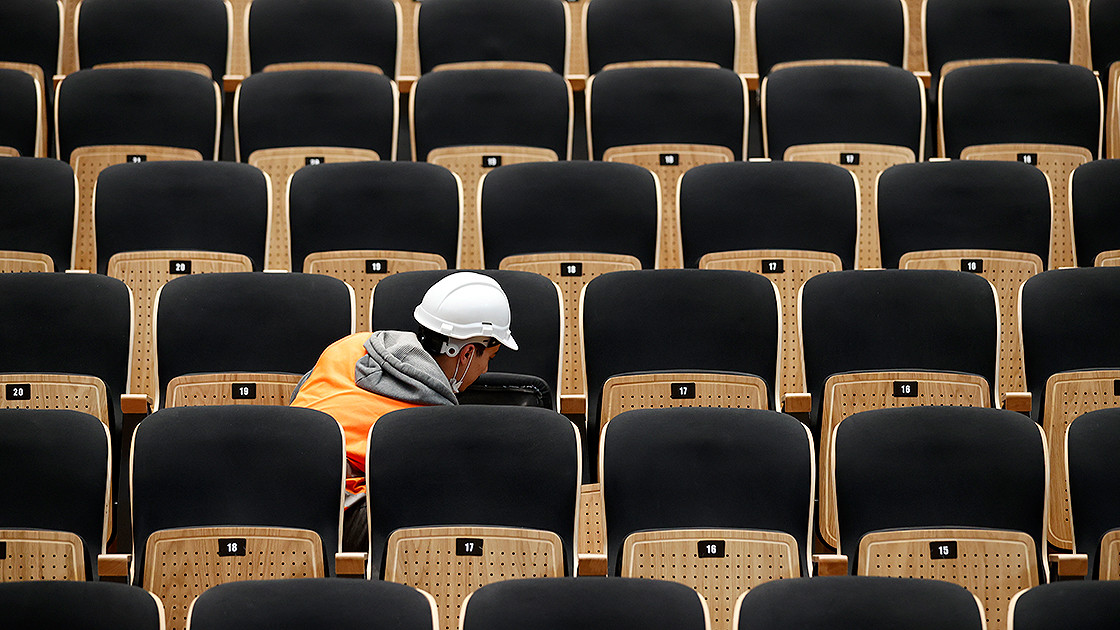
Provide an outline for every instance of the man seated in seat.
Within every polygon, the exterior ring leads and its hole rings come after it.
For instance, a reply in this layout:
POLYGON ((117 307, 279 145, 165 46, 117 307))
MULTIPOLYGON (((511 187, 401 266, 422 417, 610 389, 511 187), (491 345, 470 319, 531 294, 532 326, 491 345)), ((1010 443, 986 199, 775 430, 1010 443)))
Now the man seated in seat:
POLYGON ((343 545, 345 551, 364 550, 366 533, 364 500, 367 441, 370 428, 382 415, 395 410, 422 406, 459 404, 456 395, 488 370, 489 362, 503 345, 517 351, 517 345, 510 331, 510 307, 505 293, 494 279, 477 273, 463 272, 446 276, 430 288, 414 311, 419 332, 383 331, 355 333, 332 344, 322 354, 313 369, 299 382, 290 405, 320 410, 333 416, 344 429, 348 466, 347 495, 343 545))

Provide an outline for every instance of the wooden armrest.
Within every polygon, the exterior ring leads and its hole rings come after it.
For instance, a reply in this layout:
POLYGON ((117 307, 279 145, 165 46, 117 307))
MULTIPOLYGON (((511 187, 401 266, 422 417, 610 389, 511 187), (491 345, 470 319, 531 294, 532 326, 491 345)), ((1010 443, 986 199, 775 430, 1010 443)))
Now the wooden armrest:
POLYGON ((816 575, 821 576, 843 576, 848 575, 848 556, 840 554, 814 554, 812 557, 813 562, 817 564, 817 570, 816 575))
POLYGON ((59 74, 55 74, 52 78, 52 85, 51 87, 52 91, 57 88, 60 83, 65 79, 66 75, 59 74))
POLYGON ((1031 412, 1032 402, 1032 396, 1030 392, 1009 392, 1004 395, 1003 404, 1003 408, 1007 410, 1028 414, 1031 412))
POLYGON ((608 569, 607 556, 604 554, 578 554, 577 559, 578 568, 577 571, 579 576, 606 576, 608 569))
POLYGON ((809 413, 811 408, 811 394, 805 393, 788 393, 783 396, 782 403, 782 407, 784 412, 792 414, 797 413, 809 413))
POLYGON ((560 412, 563 414, 571 414, 576 415, 586 413, 587 405, 587 400, 586 395, 560 395, 560 412))
POLYGON ((1066 553, 1051 553, 1048 557, 1050 564, 1056 567, 1056 575, 1063 577, 1085 577, 1088 573, 1088 558, 1087 554, 1066 553))
POLYGON ((128 583, 129 579, 132 558, 131 554, 99 554, 98 559, 98 575, 100 580, 111 582, 128 583))
POLYGON ((135 414, 148 415, 151 413, 152 401, 151 397, 145 394, 121 394, 121 411, 125 414, 135 414))
POLYGON ((337 577, 354 578, 359 578, 364 579, 366 576, 366 566, 368 558, 368 553, 364 552, 341 552, 335 554, 335 573, 337 577))
POLYGON ((760 86, 760 76, 756 73, 747 73, 739 75, 746 81, 749 91, 757 91, 760 86))
POLYGON ((224 75, 221 80, 224 92, 231 93, 236 92, 238 87, 245 77, 242 75, 224 75))
POLYGON ((921 80, 925 88, 929 89, 931 86, 932 77, 931 72, 927 71, 914 71, 913 74, 921 80))

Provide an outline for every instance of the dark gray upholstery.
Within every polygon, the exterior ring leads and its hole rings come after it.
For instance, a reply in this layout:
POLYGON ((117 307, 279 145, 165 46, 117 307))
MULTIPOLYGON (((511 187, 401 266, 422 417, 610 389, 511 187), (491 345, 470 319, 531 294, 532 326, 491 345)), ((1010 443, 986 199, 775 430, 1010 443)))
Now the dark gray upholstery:
POLYGON ((961 160, 949 162, 927 162, 897 165, 884 171, 878 180, 877 201, 880 243, 883 266, 896 269, 902 254, 915 251, 955 249, 983 249, 1033 253, 1039 256, 1045 265, 1048 259, 1051 216, 1049 184, 1045 175, 1036 166, 1015 162, 961 160))
POLYGON ((563 74, 567 39, 567 27, 564 6, 551 0, 424 0, 417 22, 417 39, 421 72, 429 72, 441 64, 481 61, 535 62, 548 65, 554 72, 563 74))
POLYGON ((703 144, 728 147, 736 159, 742 159, 748 107, 741 78, 727 68, 654 67, 613 69, 597 73, 585 95, 590 101, 588 120, 593 151, 592 159, 601 160, 605 150, 612 147, 642 144, 673 143, 703 144))
POLYGON ((486 268, 496 269, 507 256, 554 252, 594 252, 637 256, 644 268, 654 267, 659 210, 656 181, 650 172, 640 167, 622 163, 594 162, 582 160, 517 164, 499 167, 486 175, 481 195, 482 234, 486 268))
POLYGON ((1079 417, 1070 425, 1067 435, 1067 458, 1069 470, 1070 505, 1076 552, 1089 555, 1089 576, 1098 577, 1101 550, 1100 545, 1101 538, 1110 531, 1120 528, 1120 506, 1115 500, 1116 489, 1120 481, 1120 464, 1117 460, 1116 448, 1120 443, 1120 409, 1108 408, 1087 413, 1079 417))
POLYGON ((860 539, 867 533, 888 529, 973 528, 1020 531, 1031 536, 1035 543, 1040 576, 1047 558, 1044 513, 1047 489, 1047 459, 1045 442, 1038 426, 1018 412, 990 408, 941 406, 880 409, 853 414, 838 425, 835 441, 836 488, 841 551, 848 556, 852 572, 856 572, 860 539))
POLYGON ((612 376, 636 372, 722 371, 759 376, 773 389, 778 351, 779 308, 774 285, 763 276, 739 271, 689 269, 685 270, 649 270, 617 272, 599 276, 587 285, 583 299, 583 334, 588 393, 588 453, 597 458, 601 400, 604 383, 612 376))
POLYGON ((191 616, 190 630, 304 630, 308 628, 367 628, 371 630, 433 630, 433 613, 428 599, 417 589, 389 582, 334 578, 320 579, 258 580, 220 584, 204 592, 194 603, 191 616))
POLYGON ((378 67, 389 77, 393 79, 397 62, 397 13, 392 0, 317 0, 313 2, 298 0, 262 0, 251 5, 248 23, 248 42, 252 72, 260 72, 270 64, 319 61, 370 64, 378 67))
POLYGON ((393 159, 393 140, 396 129, 396 94, 389 77, 369 72, 342 70, 293 70, 252 74, 242 82, 238 92, 236 116, 236 129, 240 160, 246 162, 254 151, 268 148, 310 146, 349 147, 374 150, 382 159, 393 159))
POLYGON ((924 90, 913 74, 897 67, 846 65, 786 67, 766 76, 762 91, 767 156, 776 160, 782 159, 788 147, 797 145, 827 143, 867 143, 908 147, 921 159, 920 145, 924 134, 924 90))
MULTIPOLYGON (((58 70, 59 41, 61 36, 61 23, 60 8, 55 0, 7 0, 0 7, 0 26, 6 35, 0 42, 0 60, 36 64, 43 70, 45 80, 49 80, 58 70)), ((48 87, 44 86, 48 93, 52 91, 48 87)))
POLYGON ((89 375, 100 379, 106 384, 110 422, 115 441, 120 427, 120 395, 126 391, 132 320, 132 309, 129 290, 123 282, 102 275, 53 273, 0 273, 0 349, 0 373, 65 373, 89 375))
POLYGON ((937 580, 851 576, 837 577, 778 580, 756 586, 748 593, 739 606, 739 624, 737 630, 782 630, 793 628, 805 630, 893 630, 904 628, 911 630, 940 630, 946 628, 961 630, 981 630, 985 624, 973 595, 963 587, 937 580))
POLYGON ((759 76, 765 76, 777 63, 822 59, 854 59, 880 61, 899 67, 903 66, 906 53, 906 20, 899 0, 864 0, 837 2, 830 0, 761 0, 754 6, 759 76))
POLYGON ((554 411, 526 407, 469 405, 465 406, 420 407, 395 411, 381 417, 370 432, 366 475, 371 544, 370 565, 375 580, 383 575, 386 543, 392 531, 407 527, 468 525, 525 528, 555 532, 562 542, 566 574, 574 575, 575 547, 574 533, 580 474, 578 435, 571 422, 554 411))
POLYGON ((599 73, 608 64, 638 61, 692 61, 714 63, 725 69, 735 69, 736 22, 731 3, 717 0, 604 0, 587 8, 586 31, 589 70, 591 74, 599 73))
POLYGON ((796 419, 773 411, 717 408, 634 409, 614 417, 604 432, 601 463, 609 574, 619 574, 625 538, 634 532, 663 529, 732 529, 777 531, 793 536, 798 545, 796 561, 802 575, 808 575, 807 552, 812 547, 809 530, 813 492, 814 445, 804 427, 796 419))
POLYGON ((606 579, 560 578, 510 580, 487 585, 475 592, 463 612, 463 630, 520 630, 527 627, 542 630, 704 630, 706 615, 696 592, 681 584, 657 580, 613 578, 606 579))
POLYGON ((235 405, 165 408, 146 418, 138 427, 133 440, 131 473, 135 584, 142 584, 146 541, 155 532, 168 529, 215 526, 251 526, 300 528, 314 531, 321 537, 327 576, 334 574, 334 554, 339 551, 338 540, 344 466, 342 430, 333 418, 322 412, 298 407, 235 405))
POLYGON ((451 172, 441 167, 424 163, 381 161, 327 164, 301 169, 292 177, 289 193, 289 218, 291 229, 292 269, 301 270, 306 256, 315 252, 363 249, 378 249, 429 253, 441 255, 449 268, 455 267, 458 243, 460 203, 459 185, 451 172))
MULTIPOLYGON (((490 369, 497 372, 525 374, 542 378, 553 393, 558 392, 558 377, 560 354, 560 332, 562 308, 559 294, 554 284, 543 276, 522 271, 489 270, 476 272, 492 277, 501 285, 510 303, 511 315, 510 329, 519 346, 519 350, 501 349, 490 362, 490 369)), ((372 330, 400 330, 414 332, 419 326, 413 315, 414 310, 430 287, 445 276, 456 272, 452 270, 400 272, 385 278, 375 288, 371 316, 372 330)))
POLYGON ((1013 623, 1010 630, 1043 630, 1058 627, 1068 627, 1086 630, 1106 630, 1114 627, 1120 616, 1120 582, 1112 581, 1100 582, 1065 581, 1064 582, 1042 585, 1029 589, 1021 594, 1012 609, 1013 623))
POLYGON ((1120 31, 1120 4, 1114 0, 1093 0, 1089 6, 1089 23, 1093 69, 1099 72, 1102 82, 1107 79, 1110 66, 1114 61, 1120 61, 1120 43, 1112 34, 1120 31))
POLYGON ((76 180, 67 162, 44 158, 7 158, 0 161, 0 250, 9 250, 44 253, 52 257, 55 271, 64 271, 70 267, 75 215, 76 180))
POLYGON ((1012 58, 1046 59, 1069 64, 1071 48, 1071 10, 1068 0, 929 0, 924 14, 928 66, 933 78, 933 85, 937 85, 943 65, 952 61, 974 59, 1012 58))
POLYGON ((110 583, 55 581, 31 581, 0 584, 0 609, 4 610, 5 627, 11 630, 37 630, 43 628, 83 628, 89 630, 160 630, 164 627, 162 611, 152 595, 139 587, 110 583))
POLYGON ((303 374, 311 370, 325 347, 352 332, 353 306, 350 290, 344 282, 331 277, 314 274, 256 273, 199 274, 176 278, 164 285, 156 305, 155 325, 161 400, 171 379, 184 374, 215 372, 275 372, 303 374))
POLYGON ((220 81, 226 70, 229 29, 225 4, 220 0, 177 0, 170 2, 163 0, 83 0, 77 27, 79 61, 82 68, 91 68, 99 64, 141 61, 187 62, 203 64, 209 68, 212 78, 220 81))
MULTIPOLYGON (((8 146, 16 149, 21 156, 35 156, 37 147, 37 131, 45 101, 40 102, 40 98, 46 99, 39 91, 33 76, 23 71, 7 68, 0 68, 0 92, 4 97, 0 101, 0 146, 8 146)), ((43 128, 42 133, 48 133, 43 128)))
POLYGON ((55 409, 2 409, 0 413, 0 485, 0 503, 5 507, 0 513, 0 529, 38 529, 71 532, 81 537, 85 552, 86 580, 96 575, 97 557, 101 551, 109 478, 110 448, 109 437, 100 419, 78 411, 55 409))
POLYGON ((98 272, 106 273, 110 257, 116 253, 147 250, 196 250, 235 253, 249 256, 255 270, 263 269, 268 214, 271 201, 266 177, 258 169, 242 164, 227 162, 168 161, 118 164, 105 169, 98 177, 95 200, 98 272))
POLYGON ((196 149, 205 160, 214 158, 218 133, 219 95, 215 82, 191 71, 143 68, 123 69, 90 69, 72 73, 60 84, 56 100, 57 132, 60 146, 58 158, 68 162, 74 148, 93 145, 138 144, 196 149))
POLYGON ((1097 255, 1104 251, 1120 249, 1120 215, 1115 210, 1114 202, 1120 195, 1120 160, 1096 160, 1082 165, 1074 171, 1069 190, 1072 209, 1072 222, 1078 267, 1092 267, 1097 255))
POLYGON ((858 205, 856 182, 848 171, 838 166, 811 162, 782 162, 760 163, 733 162, 700 166, 687 171, 681 180, 679 196, 682 241, 685 267, 696 267, 703 255, 714 252, 759 249, 787 249, 832 252, 840 257, 843 268, 850 269, 854 266, 858 205))
POLYGON ((1032 418, 1042 423, 1042 411, 1045 407, 1046 380, 1052 375, 1061 372, 1096 369, 1120 369, 1120 338, 1114 333, 1120 313, 1120 268, 1079 268, 1048 271, 1030 278, 1022 288, 1021 318, 1026 384, 1032 395, 1032 418))
POLYGON ((961 68, 948 74, 941 83, 940 105, 945 157, 958 158, 963 149, 975 145, 1002 143, 1041 143, 1085 147, 1095 158, 1099 152, 1101 133, 1101 87, 1093 72, 1081 66, 1062 64, 1008 63, 961 68))
POLYGON ((980 276, 953 271, 927 270, 835 271, 813 277, 803 286, 800 304, 802 341, 807 391, 813 395, 813 426, 818 429, 825 381, 832 375, 848 372, 907 370, 947 371, 980 375, 994 388, 999 333, 997 305, 991 284, 980 276))
POLYGON ((411 96, 414 148, 418 160, 424 161, 432 149, 444 147, 482 145, 514 145, 552 149, 560 159, 565 159, 571 138, 569 89, 561 74, 530 70, 488 69, 483 70, 451 70, 423 75, 412 89, 411 96))

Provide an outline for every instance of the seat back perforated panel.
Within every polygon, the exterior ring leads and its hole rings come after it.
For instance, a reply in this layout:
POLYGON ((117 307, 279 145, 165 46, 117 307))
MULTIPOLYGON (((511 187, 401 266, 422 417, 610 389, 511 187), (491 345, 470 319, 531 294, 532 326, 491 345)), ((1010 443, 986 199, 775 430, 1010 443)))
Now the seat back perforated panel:
POLYGON ((609 378, 603 386, 600 435, 612 418, 626 411, 634 409, 648 409, 682 407, 713 407, 759 409, 769 409, 769 399, 766 383, 760 378, 752 375, 709 373, 658 373, 617 376, 609 378), (682 385, 686 390, 691 385, 691 395, 682 391, 682 385))
POLYGON ((805 391, 804 372, 801 360, 799 320, 797 316, 797 305, 800 288, 813 276, 832 271, 839 271, 842 267, 840 257, 833 253, 791 250, 753 250, 709 253, 700 259, 699 265, 700 269, 733 269, 763 274, 777 285, 780 298, 782 321, 781 390, 777 395, 805 391), (782 272, 773 271, 775 261, 781 261, 782 272))
POLYGON ((606 537, 603 508, 601 483, 582 484, 580 499, 580 535, 577 552, 581 554, 606 554, 606 537))
POLYGON ((1099 579, 1104 580, 1115 580, 1120 579, 1120 530, 1115 530, 1107 533, 1101 538, 1100 562, 1099 571, 1099 579))
POLYGON ((221 373, 219 374, 196 374, 177 377, 171 380, 168 385, 166 407, 244 404, 251 405, 288 405, 296 386, 303 375, 289 374, 249 373, 221 373), (250 391, 246 386, 252 386, 250 391))
POLYGON ((21 409, 67 409, 80 411, 94 416, 108 426, 109 424, 107 388, 102 380, 95 377, 83 375, 57 374, 2 374, 0 378, 0 385, 5 386, 0 401, 0 409, 16 408, 21 409), (8 386, 28 385, 28 392, 20 392, 12 391, 13 397, 9 399, 8 386), (24 401, 20 398, 30 397, 24 401))
POLYGON ((3 543, 5 553, 0 556, 0 582, 36 580, 85 580, 85 553, 81 540, 75 533, 35 530, 0 530, 0 543, 3 543))
POLYGON ((784 160, 822 162, 841 166, 852 172, 859 182, 859 228, 856 252, 856 267, 862 269, 882 267, 882 263, 879 242, 876 196, 878 176, 889 167, 899 164, 915 162, 914 152, 907 147, 869 144, 837 143, 820 144, 792 146, 785 151, 784 160), (854 155, 858 156, 854 165, 846 156, 854 155))
POLYGON ((991 406, 989 387, 983 378, 977 375, 933 372, 867 372, 835 375, 826 380, 822 402, 819 480, 820 494, 820 528, 822 537, 831 547, 838 547, 839 543, 832 451, 836 427, 846 418, 856 413, 876 409, 919 406, 991 406), (895 396, 896 386, 909 382, 911 390, 904 396, 895 396))
POLYGON ((41 272, 54 272, 54 262, 49 255, 33 252, 10 251, 4 250, 0 252, 0 273, 41 272))
POLYGON ((383 250, 341 250, 328 252, 318 252, 308 255, 303 262, 303 272, 330 276, 347 282, 355 290, 356 322, 360 330, 371 330, 371 300, 373 291, 379 281, 390 275, 407 271, 439 270, 448 269, 448 262, 437 254, 383 250), (372 269, 381 269, 373 273, 372 269))
POLYGON ((388 540, 385 564, 385 580, 408 585, 426 591, 435 598, 441 630, 455 630, 458 626, 460 609, 466 596, 485 585, 501 580, 564 576, 563 546, 556 533, 535 530, 487 527, 436 527, 432 528, 408 528, 395 531, 388 540), (463 539, 471 539, 470 552, 480 555, 456 555, 464 545, 463 539))

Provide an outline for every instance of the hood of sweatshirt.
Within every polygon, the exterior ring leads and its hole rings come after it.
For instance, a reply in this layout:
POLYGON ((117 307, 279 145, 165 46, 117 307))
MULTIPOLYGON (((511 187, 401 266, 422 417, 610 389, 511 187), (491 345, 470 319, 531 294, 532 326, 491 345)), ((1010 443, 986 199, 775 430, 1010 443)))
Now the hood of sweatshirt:
POLYGON ((406 402, 423 405, 457 405, 458 401, 445 374, 430 354, 421 347, 415 333, 396 331, 374 331, 363 345, 367 353, 355 365, 355 382, 361 388, 380 395, 406 402))

